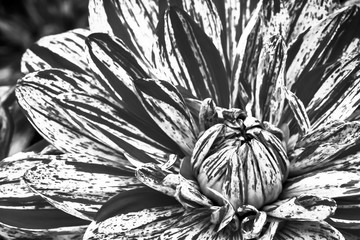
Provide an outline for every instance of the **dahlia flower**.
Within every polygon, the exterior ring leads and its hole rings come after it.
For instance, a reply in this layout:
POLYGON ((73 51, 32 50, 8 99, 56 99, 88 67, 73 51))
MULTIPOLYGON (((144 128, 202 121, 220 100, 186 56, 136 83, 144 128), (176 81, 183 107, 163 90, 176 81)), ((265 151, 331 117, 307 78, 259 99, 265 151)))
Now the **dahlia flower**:
POLYGON ((341 7, 336 1, 298 1, 264 0, 256 4, 252 1, 151 1, 91 0, 89 4, 89 29, 79 29, 43 38, 23 55, 22 70, 26 75, 17 84, 16 94, 20 105, 33 125, 51 145, 32 152, 18 154, 1 162, 1 198, 0 219, 3 235, 7 237, 47 237, 57 239, 80 236, 84 232, 83 239, 354 239, 359 235, 360 219, 359 127, 358 112, 360 101, 360 43, 358 30, 360 23, 360 9, 356 6, 341 7))

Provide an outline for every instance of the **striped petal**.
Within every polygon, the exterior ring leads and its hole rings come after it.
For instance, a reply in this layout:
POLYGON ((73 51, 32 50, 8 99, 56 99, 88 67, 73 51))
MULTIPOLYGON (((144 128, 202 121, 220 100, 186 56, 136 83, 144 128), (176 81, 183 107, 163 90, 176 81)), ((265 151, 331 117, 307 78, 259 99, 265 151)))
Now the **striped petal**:
POLYGON ((231 85, 231 106, 243 109, 245 108, 251 97, 251 82, 255 82, 257 71, 257 67, 261 49, 262 43, 262 35, 260 31, 261 27, 261 19, 260 12, 262 5, 258 4, 257 8, 255 9, 251 18, 245 28, 243 33, 240 38, 234 53, 234 62, 232 66, 231 85))
POLYGON ((345 238, 347 240, 359 240, 360 238, 360 230, 359 230, 339 229, 339 230, 345 238))
POLYGON ((17 86, 16 93, 20 106, 24 109, 28 118, 33 125, 42 135, 46 139, 61 151, 65 152, 78 153, 80 154, 84 152, 91 156, 99 156, 113 160, 123 159, 122 154, 113 150, 100 141, 86 134, 85 130, 77 128, 70 123, 66 118, 62 108, 56 102, 58 95, 65 92, 84 92, 91 93, 95 95, 106 96, 95 87, 90 84, 91 77, 66 70, 50 69, 29 74, 19 81, 17 86))
POLYGON ((211 38, 214 45, 216 47, 223 59, 223 63, 225 64, 225 57, 223 51, 221 36, 222 28, 222 23, 217 11, 216 4, 210 0, 182 0, 182 6, 184 10, 201 28, 206 34, 208 36, 211 38))
POLYGON ((102 32, 117 36, 117 37, 121 38, 129 49, 144 60, 151 62, 151 58, 152 44, 156 35, 155 32, 158 20, 158 1, 156 0, 144 1, 130 0, 89 0, 89 20, 90 30, 93 32, 102 32))
POLYGON ((40 156, 32 152, 30 153, 19 153, 12 156, 1 161, 0 166, 0 236, 5 237, 7 239, 32 238, 57 239, 65 235, 73 236, 82 235, 88 222, 67 214, 53 207, 37 194, 30 190, 27 185, 23 180, 22 177, 27 170, 37 165, 49 162, 52 158, 44 155, 40 156))
POLYGON ((262 121, 268 121, 276 126, 279 122, 285 98, 282 89, 285 83, 284 76, 284 71, 286 59, 286 48, 280 36, 276 36, 268 42, 264 42, 264 46, 262 46, 259 57, 255 82, 252 82, 251 91, 248 95, 251 95, 250 102, 249 101, 245 109, 251 109, 251 115, 262 121))
POLYGON ((139 239, 143 238, 148 239, 157 239, 163 231, 171 227, 177 219, 179 217, 184 213, 184 209, 178 206, 166 206, 164 207, 160 207, 150 208, 134 212, 117 215, 100 222, 93 222, 88 228, 84 236, 84 240, 94 240, 111 239, 139 239))
POLYGON ((199 208, 187 212, 182 216, 177 219, 176 223, 171 226, 172 227, 165 231, 161 235, 161 239, 209 239, 227 240, 225 239, 233 240, 238 239, 242 239, 241 231, 233 231, 229 228, 226 228, 218 232, 217 231, 216 225, 211 222, 211 209, 203 209, 199 208))
POLYGON ((333 215, 336 209, 336 203, 334 200, 327 198, 308 195, 300 195, 302 196, 294 197, 289 199, 283 200, 278 201, 270 205, 264 207, 264 211, 269 215, 273 217, 287 220, 308 221, 319 221, 324 220, 330 216, 333 215))
POLYGON ((176 198, 185 208, 189 208, 209 207, 213 205, 210 199, 201 193, 200 188, 197 182, 186 179, 178 174, 172 174, 172 173, 160 168, 159 166, 152 164, 146 164, 136 169, 136 175, 138 179, 146 185, 154 189, 167 195, 176 198))
MULTIPOLYGON (((299 36, 297 40, 293 43, 291 48, 289 49, 287 63, 287 74, 286 76, 288 87, 290 87, 300 79, 303 81, 297 84, 297 87, 308 86, 302 83, 307 80, 305 77, 310 71, 316 67, 331 63, 342 57, 349 56, 353 49, 358 49, 360 43, 359 40, 360 36, 357 31, 348 31, 348 29, 353 29, 357 28, 360 20, 360 12, 358 7, 354 6, 355 7, 343 9, 333 14, 326 18, 318 24, 299 36)), ((317 81, 312 83, 313 88, 319 84, 320 77, 317 81)))
POLYGON ((310 239, 327 240, 346 240, 339 231, 330 225, 325 222, 305 222, 287 221, 279 231, 275 234, 274 240, 306 240, 310 239))
POLYGON ((110 164, 105 161, 98 158, 94 158, 84 155, 58 155, 55 160, 50 163, 38 164, 26 172, 24 178, 29 187, 57 208, 77 217, 87 220, 92 220, 95 214, 106 201, 111 197, 120 192, 138 188, 144 185, 135 178, 133 172, 119 168, 110 164))
MULTIPOLYGON (((66 222, 66 226, 60 225, 57 227, 44 229, 38 228, 27 228, 23 227, 21 228, 6 224, 0 223, 0 238, 9 240, 28 239, 35 239, 58 240, 64 240, 68 239, 75 240, 81 240, 87 227, 87 225, 71 226, 71 221, 73 221, 74 216, 57 214, 60 210, 54 211, 49 211, 44 219, 39 218, 35 220, 37 220, 48 223, 57 219, 62 219, 62 221, 66 222)), ((33 220, 41 214, 35 212, 35 216, 22 216, 18 218, 23 219, 27 219, 31 221, 35 221, 33 220)))
POLYGON ((338 169, 335 165, 340 164, 333 160, 341 161, 339 160, 346 157, 347 150, 350 150, 349 156, 351 154, 351 148, 359 144, 360 140, 360 122, 355 121, 353 122, 334 122, 313 130, 311 131, 298 141, 292 153, 290 153, 290 176, 297 176, 302 174, 314 172, 315 170, 322 169, 329 167, 333 169, 338 169))
POLYGON ((108 93, 120 107, 128 111, 132 118, 139 120, 137 125, 141 125, 142 129, 146 129, 151 132, 153 139, 163 144, 169 148, 180 153, 179 147, 163 132, 147 113, 140 100, 140 97, 136 91, 133 80, 143 78, 148 78, 152 75, 146 71, 149 70, 143 66, 140 60, 129 51, 119 39, 110 36, 106 34, 98 33, 89 36, 87 44, 90 50, 90 55, 91 59, 89 60, 93 70, 100 76, 99 80, 108 93))
POLYGON ((353 171, 338 171, 335 170, 331 171, 321 171, 306 175, 293 178, 289 178, 283 189, 282 193, 280 197, 282 199, 300 196, 301 194, 314 195, 321 197, 326 197, 331 198, 353 196, 360 195, 360 173, 353 171))
POLYGON ((83 239, 109 239, 109 237, 120 239, 125 239, 143 237, 153 238, 158 236, 166 229, 171 226, 176 219, 184 212, 183 208, 178 204, 174 198, 165 195, 161 193, 146 187, 123 192, 110 199, 99 211, 94 221, 89 227, 83 239))
MULTIPOLYGON (((164 164, 171 150, 152 139, 153 131, 146 128, 143 123, 128 112, 103 98, 99 96, 92 96, 85 94, 64 94, 59 96, 58 103, 66 114, 66 118, 76 127, 85 131, 94 138, 104 143, 116 151, 129 155, 138 161, 143 162, 156 162, 156 159, 164 164)), ((129 163, 123 163, 126 165, 129 163)))
POLYGON ((294 0, 290 1, 284 1, 285 5, 289 12, 290 20, 288 29, 285 36, 286 42, 289 43, 293 42, 299 35, 309 29, 310 27, 315 25, 332 13, 339 7, 339 2, 335 0, 323 1, 319 1, 294 0))
POLYGON ((227 76, 220 54, 210 39, 194 21, 183 11, 174 7, 170 7, 165 13, 163 30, 165 35, 161 35, 159 40, 163 58, 168 68, 171 70, 174 80, 170 81, 176 86, 179 85, 189 91, 195 96, 200 99, 204 99, 210 97, 219 105, 224 107, 228 107, 228 83, 227 76))
POLYGON ((336 120, 347 120, 358 108, 360 104, 360 84, 359 80, 360 72, 360 51, 356 49, 357 53, 355 57, 347 56, 328 67, 322 77, 323 82, 308 104, 307 107, 307 111, 311 122, 314 127, 336 120))
POLYGON ((285 112, 282 117, 283 117, 282 122, 288 122, 290 132, 293 134, 297 134, 297 133, 301 136, 302 136, 307 133, 310 129, 311 128, 311 124, 305 108, 303 103, 295 94, 290 91, 285 87, 284 86, 285 97, 287 101, 288 105, 285 106, 285 108, 289 108, 291 109, 291 113, 289 114, 285 112), (295 123, 294 118, 295 116, 296 124, 295 123))
POLYGON ((64 33, 43 37, 26 51, 22 57, 21 66, 21 72, 26 73, 37 71, 53 68, 65 68, 77 72, 90 74, 91 70, 89 69, 85 52, 85 39, 90 33, 90 31, 86 29, 76 29, 64 33))
POLYGON ((228 0, 223 1, 213 1, 217 8, 223 27, 222 31, 222 35, 226 38, 224 42, 225 50, 227 56, 229 60, 230 66, 233 66, 234 55, 236 47, 236 43, 238 42, 240 37, 244 30, 250 18, 251 14, 256 7, 258 1, 248 1, 228 0))
POLYGON ((148 113, 162 130, 174 141, 177 143, 186 155, 190 156, 194 147, 198 132, 195 122, 186 106, 184 99, 174 86, 167 82, 158 80, 142 79, 144 80, 137 80, 134 82, 137 89, 142 98, 146 109, 148 113))

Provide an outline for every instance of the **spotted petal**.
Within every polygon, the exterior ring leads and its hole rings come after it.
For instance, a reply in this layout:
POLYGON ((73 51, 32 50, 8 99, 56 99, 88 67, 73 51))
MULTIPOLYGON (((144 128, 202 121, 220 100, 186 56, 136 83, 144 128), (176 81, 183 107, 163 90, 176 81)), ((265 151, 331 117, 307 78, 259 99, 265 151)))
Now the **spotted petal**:
POLYGON ((53 68, 65 68, 77 72, 90 74, 91 72, 88 66, 85 51, 85 39, 90 33, 90 31, 86 29, 76 29, 64 33, 43 37, 26 51, 22 57, 21 66, 21 72, 26 73, 42 70, 53 68))

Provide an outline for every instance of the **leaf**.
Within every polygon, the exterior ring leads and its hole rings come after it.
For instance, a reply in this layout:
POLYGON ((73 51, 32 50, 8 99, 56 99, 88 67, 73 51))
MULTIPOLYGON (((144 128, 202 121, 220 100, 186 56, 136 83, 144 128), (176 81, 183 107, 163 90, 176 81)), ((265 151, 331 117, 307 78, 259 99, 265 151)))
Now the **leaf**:
POLYGON ((183 11, 175 7, 171 7, 165 12, 163 29, 164 31, 164 36, 161 35, 159 40, 161 53, 168 68, 171 70, 174 80, 171 81, 173 85, 178 85, 190 91, 195 96, 201 100, 210 97, 219 105, 224 107, 228 107, 228 84, 227 75, 220 55, 216 48, 213 44, 211 40, 193 20, 183 11))
POLYGON ((88 66, 85 51, 85 39, 91 32, 85 29, 76 29, 64 33, 43 37, 28 49, 23 55, 21 63, 21 71, 26 74, 26 73, 48 69, 53 68, 62 68, 85 74, 91 74, 91 71, 88 66))
POLYGON ((30 188, 56 207, 61 210, 77 217, 87 220, 92 220, 96 213, 105 202, 113 196, 120 192, 138 188, 143 186, 135 177, 133 171, 125 168, 111 165, 100 158, 92 158, 86 155, 59 155, 52 163, 38 164, 34 167, 28 170, 24 176, 24 179, 30 188))
POLYGON ((331 240, 345 240, 341 233, 335 228, 325 222, 307 222, 287 221, 280 230, 279 229, 274 238, 274 239, 279 240, 286 240, 290 239, 297 240, 316 239, 331 240))
POLYGON ((293 220, 302 221, 319 221, 324 220, 330 216, 334 214, 337 206, 335 201, 331 199, 327 198, 314 196, 310 195, 301 195, 299 196, 290 198, 290 199, 281 200, 271 204, 264 207, 264 211, 270 216, 291 221, 293 220))
POLYGON ((142 79, 140 80, 135 80, 134 84, 138 91, 141 97, 147 112, 157 124, 171 139, 177 143, 186 155, 191 155, 198 134, 198 130, 195 122, 186 106, 184 99, 174 86, 165 81, 146 79, 142 79))
POLYGON ((89 0, 89 20, 90 30, 93 32, 101 32, 110 34, 120 38, 130 50, 143 60, 147 61, 151 65, 152 44, 154 41, 156 36, 155 32, 158 21, 158 1, 153 0, 149 1, 123 0, 89 0))

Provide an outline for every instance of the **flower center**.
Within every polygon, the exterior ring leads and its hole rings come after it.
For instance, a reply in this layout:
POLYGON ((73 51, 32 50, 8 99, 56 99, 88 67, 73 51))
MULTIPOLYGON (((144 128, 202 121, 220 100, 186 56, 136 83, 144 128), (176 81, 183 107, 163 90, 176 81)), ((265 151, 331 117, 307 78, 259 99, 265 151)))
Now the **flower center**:
POLYGON ((241 109, 224 109, 215 107, 211 101, 205 101, 200 111, 200 121, 203 125, 203 131, 195 146, 193 154, 191 158, 191 166, 194 173, 200 186, 202 193, 221 206, 225 204, 224 199, 230 203, 236 210, 246 205, 251 205, 258 209, 265 205, 277 199, 282 190, 282 185, 287 177, 289 164, 285 150, 283 149, 281 141, 273 134, 265 129, 265 127, 256 119, 252 117, 247 117, 241 109))

